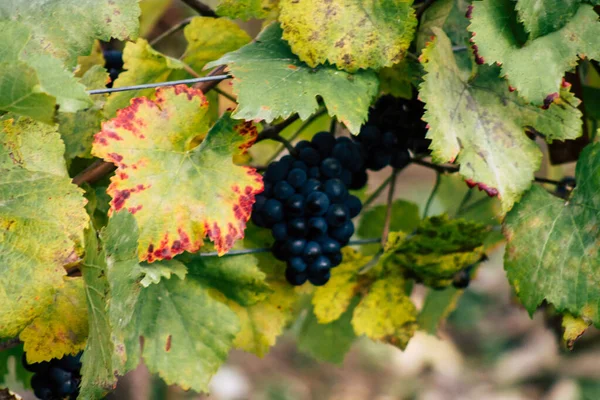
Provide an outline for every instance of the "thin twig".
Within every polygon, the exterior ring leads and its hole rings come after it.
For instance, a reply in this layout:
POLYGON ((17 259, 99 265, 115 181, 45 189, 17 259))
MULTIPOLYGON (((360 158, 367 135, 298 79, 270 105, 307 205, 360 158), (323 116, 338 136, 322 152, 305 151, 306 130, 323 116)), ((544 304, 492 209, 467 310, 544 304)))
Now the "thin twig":
POLYGON ((231 101, 232 102, 236 103, 237 101, 237 99, 235 97, 228 93, 222 90, 217 87, 214 87, 213 90, 221 96, 222 96, 231 101))
POLYGON ((383 230, 382 232, 381 245, 383 247, 387 241, 387 237, 389 233, 391 222, 393 201, 396 181, 397 175, 398 173, 398 169, 393 169, 391 176, 390 186, 389 187, 387 200, 386 211, 383 230))
POLYGON ((258 136, 256 142, 259 142, 263 140, 269 139, 276 140, 280 133, 282 131, 294 122, 300 118, 296 113, 282 122, 278 124, 269 126, 262 131, 258 136))
POLYGON ((151 41, 150 41, 149 45, 153 47, 155 46, 161 41, 175 33, 176 33, 183 29, 188 25, 189 25, 194 17, 188 17, 170 28, 162 33, 151 41))
POLYGON ((198 0, 182 0, 183 2, 199 14, 206 17, 214 17, 214 18, 218 17, 218 16, 214 10, 207 5, 198 0))
POLYGON ((21 342, 18 338, 14 338, 3 342, 0 342, 0 351, 2 351, 10 349, 18 346, 21 342))
POLYGON ((423 219, 427 217, 429 215, 429 211, 441 182, 441 175, 438 171, 436 174, 436 180, 431 192, 426 203, 426 205, 423 214, 423 219))
POLYGON ((386 179, 369 197, 363 204, 363 209, 366 209, 381 193, 387 186, 391 181, 392 177, 391 175, 386 178, 386 179))
MULTIPOLYGON (((292 142, 309 126, 318 118, 326 112, 326 108, 322 108, 308 118, 288 140, 290 142, 292 142)), ((274 152, 272 156, 268 159, 267 164, 270 164, 285 148, 284 144, 274 152)))
MULTIPOLYGON (((412 163, 426 167, 434 170, 440 173, 455 173, 459 171, 459 167, 454 165, 440 165, 420 159, 411 159, 411 163, 412 163)), ((539 183, 543 183, 557 185, 562 184, 559 181, 541 177, 535 177, 534 180, 539 183)))
POLYGON ((329 131, 332 136, 335 136, 337 125, 337 119, 336 117, 332 117, 330 125, 329 131))
POLYGON ((101 161, 103 160, 97 160, 92 164, 73 178, 72 182, 79 186, 85 183, 92 183, 97 181, 117 168, 112 163, 101 161))

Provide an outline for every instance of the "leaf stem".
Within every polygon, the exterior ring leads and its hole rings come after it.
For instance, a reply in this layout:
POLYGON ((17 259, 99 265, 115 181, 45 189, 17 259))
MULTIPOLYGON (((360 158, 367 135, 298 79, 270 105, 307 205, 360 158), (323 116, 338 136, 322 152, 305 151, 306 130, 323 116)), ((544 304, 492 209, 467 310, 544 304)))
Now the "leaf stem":
POLYGON ((337 119, 336 117, 332 117, 330 125, 329 131, 332 136, 335 136, 336 131, 337 127, 337 119))
POLYGON ((363 204, 363 209, 365 209, 376 199, 392 180, 392 176, 391 175, 386 178, 386 179, 380 186, 376 188, 376 189, 363 204))
POLYGON ((438 171, 436 174, 436 180, 431 192, 426 203, 426 205, 423 214, 423 219, 427 217, 429 215, 429 211, 441 182, 441 175, 438 171))
POLYGON ((188 17, 166 30, 149 42, 150 46, 154 47, 160 42, 173 34, 178 32, 183 29, 188 25, 189 25, 194 17, 188 17))
MULTIPOLYGON (((288 140, 289 142, 293 142, 300 134, 318 118, 323 115, 327 110, 323 107, 316 112, 308 118, 288 140)), ((282 152, 285 147, 286 146, 282 145, 276 150, 272 156, 268 159, 267 164, 269 164, 282 152)))
POLYGON ((391 178, 387 199, 386 212, 382 234, 381 242, 381 246, 384 247, 389 233, 391 222, 393 201, 395 189, 396 180, 398 173, 398 169, 393 169, 392 173, 390 178, 391 178))
POLYGON ((209 17, 217 18, 218 16, 214 10, 207 5, 198 0, 182 0, 183 2, 195 11, 202 16, 209 17))

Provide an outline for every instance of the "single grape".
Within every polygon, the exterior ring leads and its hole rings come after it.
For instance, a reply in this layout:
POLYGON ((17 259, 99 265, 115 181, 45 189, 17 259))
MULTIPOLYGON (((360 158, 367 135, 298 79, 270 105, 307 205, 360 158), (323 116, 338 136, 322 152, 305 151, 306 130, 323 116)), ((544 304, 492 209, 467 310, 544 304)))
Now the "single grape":
POLYGON ((287 227, 286 223, 282 222, 281 222, 274 224, 271 229, 271 231, 273 238, 277 241, 283 241, 287 240, 288 237, 287 232, 287 227))
POLYGON ((342 166, 347 167, 347 165, 353 162, 351 147, 352 147, 352 143, 340 143, 336 143, 332 151, 331 156, 339 160, 342 166))
POLYGON ((308 166, 303 161, 297 160, 293 162, 291 168, 289 169, 300 169, 307 173, 308 169, 308 166))
POLYGON ((328 196, 324 192, 316 191, 309 194, 306 199, 306 209, 309 214, 316 216, 320 216, 326 213, 329 207, 330 203, 328 196))
POLYGON ((306 241, 304 239, 300 239, 296 238, 297 239, 291 239, 286 242, 287 244, 287 249, 289 253, 295 256, 300 256, 303 252, 306 245, 306 241))
POLYGON ((361 189, 361 188, 365 186, 368 180, 368 176, 367 171, 363 170, 353 174, 352 178, 352 182, 349 186, 350 189, 355 190, 361 189))
POLYGON ((280 200, 285 200, 292 196, 295 192, 295 189, 288 182, 284 181, 280 181, 276 183, 274 188, 273 193, 275 197, 276 198, 280 200))
POLYGON ((266 181, 264 181, 264 189, 262 194, 268 198, 270 198, 271 197, 273 193, 273 189, 274 185, 270 182, 266 181))
POLYGON ((351 237, 354 233, 354 224, 349 220, 342 225, 336 228, 330 229, 329 233, 332 238, 340 242, 340 244, 346 244, 351 237))
POLYGON ((305 183, 307 179, 307 175, 306 171, 303 170, 298 168, 293 168, 290 172, 287 177, 287 180, 290 185, 295 188, 301 188, 304 183, 305 183))
POLYGON ((51 383, 48 379, 46 375, 35 373, 31 379, 31 386, 33 390, 36 397, 41 400, 50 400, 54 397, 52 388, 51 387, 51 383))
POLYGON ((307 147, 307 148, 302 149, 299 154, 299 156, 300 160, 306 163, 309 167, 314 166, 318 166, 320 162, 321 159, 318 151, 311 147, 307 147))
POLYGON ((326 215, 326 220, 328 224, 332 227, 341 227, 344 223, 348 221, 349 215, 349 210, 345 205, 341 204, 332 204, 329 208, 326 215))
POLYGON ((336 253, 340 251, 340 246, 339 242, 334 239, 330 238, 332 237, 325 236, 324 238, 319 241, 323 254, 329 255, 332 254, 336 253))
POLYGON ((326 270, 321 272, 308 275, 308 279, 312 285, 317 286, 322 286, 328 282, 331 276, 331 272, 328 270, 326 270))
POLYGON ((346 199, 344 203, 348 209, 349 211, 349 217, 352 218, 356 217, 360 212, 362 208, 362 204, 359 198, 353 195, 349 195, 346 199))
POLYGON ((328 227, 327 223, 325 219, 321 217, 313 217, 308 220, 308 234, 313 237, 318 237, 327 233, 328 227))
POLYGON ((309 178, 319 179, 321 175, 319 166, 313 166, 315 167, 310 167, 307 174, 309 178))
POLYGON ((295 158, 288 154, 282 157, 278 161, 281 168, 285 168, 286 172, 289 172, 293 163, 295 160, 295 158))
POLYGON ((293 257, 289 259, 288 263, 288 267, 295 271, 294 272, 298 273, 305 272, 307 268, 307 264, 303 259, 302 257, 293 257))
POLYGON ((312 140, 312 144, 322 157, 324 157, 330 154, 332 150, 336 143, 336 141, 334 137, 331 133, 327 132, 319 132, 313 136, 312 140))
POLYGON ((332 203, 339 203, 344 201, 348 194, 346 187, 343 182, 339 179, 330 179, 325 182, 325 188, 324 192, 329 198, 332 203))
POLYGON ((314 178, 309 178, 302 187, 300 193, 306 197, 312 193, 313 192, 322 190, 322 185, 320 181, 314 178))
POLYGON ((323 176, 327 178, 338 178, 341 173, 342 168, 340 162, 334 158, 331 157, 324 159, 321 163, 320 169, 323 176))
POLYGON ((409 163, 410 165, 411 158, 409 153, 407 149, 401 149, 396 151, 392 154, 392 156, 390 161, 390 165, 394 168, 401 169, 405 168, 409 163))
POLYGON ((283 219, 283 206, 281 202, 275 199, 271 198, 266 202, 262 212, 264 219, 267 224, 271 225, 280 221, 283 219))
POLYGON ((287 225, 288 235, 293 237, 300 238, 305 237, 307 233, 308 229, 305 218, 295 218, 288 221, 287 225))
POLYGON ((311 143, 309 141, 305 140, 301 140, 296 144, 295 149, 299 152, 302 150, 306 148, 310 148, 311 147, 311 143))
POLYGON ((260 212, 261 210, 264 206, 267 200, 266 196, 260 194, 256 196, 255 197, 255 202, 253 206, 253 212, 260 212))
POLYGON ((329 258, 331 265, 332 269, 333 268, 341 264, 342 260, 342 253, 339 251, 329 254, 327 254, 328 259, 329 258))
POLYGON ((300 286, 304 284, 307 280, 308 279, 308 275, 304 272, 300 273, 298 273, 294 270, 293 269, 288 267, 285 272, 285 276, 287 281, 292 285, 296 286, 300 286))
POLYGON ((305 245, 302 256, 302 258, 309 264, 315 261, 321 254, 321 248, 320 246, 317 242, 311 241, 305 245))
POLYGON ((282 165, 279 161, 275 161, 268 166, 263 176, 264 180, 273 183, 283 180, 286 176, 288 172, 288 168, 283 163, 282 165))
POLYGON ((305 202, 304 196, 300 194, 294 194, 286 201, 285 206, 285 211, 286 215, 293 217, 299 217, 304 214, 305 202))

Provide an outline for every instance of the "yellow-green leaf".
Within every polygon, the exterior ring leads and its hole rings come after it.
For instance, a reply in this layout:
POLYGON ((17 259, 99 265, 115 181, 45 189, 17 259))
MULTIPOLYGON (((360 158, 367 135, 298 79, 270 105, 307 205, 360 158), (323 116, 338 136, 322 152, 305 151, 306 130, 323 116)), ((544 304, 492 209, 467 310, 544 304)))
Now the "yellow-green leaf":
POLYGON ((384 0, 380 1, 352 0, 333 0, 329 1, 313 0, 281 0, 281 10, 280 21, 284 31, 283 38, 289 42, 293 52, 311 67, 328 62, 350 72, 360 69, 388 67, 402 60, 413 38, 417 22, 412 4, 414 0, 384 0))
POLYGON ((27 355, 28 362, 33 363, 48 361, 53 358, 61 358, 67 354, 74 354, 82 350, 85 346, 88 333, 88 318, 83 279, 79 278, 66 278, 65 283, 53 296, 52 303, 21 332, 19 337, 24 343, 24 349, 27 355))
POLYGON ((277 16, 279 0, 221 0, 216 10, 217 14, 234 19, 238 19, 247 20, 253 18, 261 19, 274 18, 277 16))
POLYGON ((140 260, 168 259, 185 251, 194 252, 199 250, 206 235, 212 240, 219 254, 223 254, 231 248, 237 239, 243 238, 246 223, 249 218, 255 195, 263 190, 262 178, 254 168, 234 165, 232 155, 243 153, 256 139, 256 128, 250 123, 236 123, 227 113, 214 125, 200 145, 195 144, 195 138, 206 134, 209 125, 205 113, 209 106, 201 91, 180 85, 171 88, 157 89, 155 102, 144 98, 136 98, 130 107, 119 111, 116 118, 104 123, 102 131, 96 134, 92 154, 117 165, 117 171, 107 191, 112 196, 111 207, 113 211, 125 209, 134 214, 140 230, 138 250, 140 260))
POLYGON ((562 326, 564 330, 563 337, 564 343, 568 349, 572 350, 577 339, 579 339, 591 325, 591 322, 587 321, 582 318, 574 317, 571 313, 566 313, 563 317, 562 322, 562 326))

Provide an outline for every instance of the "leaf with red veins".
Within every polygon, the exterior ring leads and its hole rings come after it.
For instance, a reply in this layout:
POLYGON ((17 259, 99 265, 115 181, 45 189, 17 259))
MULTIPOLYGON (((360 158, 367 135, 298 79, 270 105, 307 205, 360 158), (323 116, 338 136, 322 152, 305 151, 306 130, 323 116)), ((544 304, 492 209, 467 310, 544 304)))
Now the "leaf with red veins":
POLYGON ((206 235, 214 242, 216 250, 222 255, 232 247, 235 241, 242 238, 256 195, 263 190, 262 176, 253 168, 235 165, 232 159, 233 155, 242 154, 256 141, 257 132, 252 123, 233 121, 228 112, 209 130, 208 104, 202 92, 183 85, 156 89, 156 101, 144 97, 133 99, 130 106, 119 111, 115 118, 104 123, 100 132, 96 134, 92 154, 118 166, 107 192, 112 197, 111 212, 126 209, 135 216, 140 230, 138 254, 141 261, 152 261, 171 258, 185 251, 194 252, 199 250, 206 235), (196 147, 194 138, 205 136, 204 140, 196 147))

